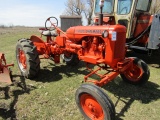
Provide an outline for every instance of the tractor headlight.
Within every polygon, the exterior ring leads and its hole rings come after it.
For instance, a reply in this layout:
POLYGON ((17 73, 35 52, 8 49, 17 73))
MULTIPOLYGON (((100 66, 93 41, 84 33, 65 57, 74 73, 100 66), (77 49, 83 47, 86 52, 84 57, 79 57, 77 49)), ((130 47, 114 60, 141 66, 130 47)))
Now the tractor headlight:
POLYGON ((104 38, 108 37, 108 31, 106 30, 104 30, 102 34, 103 39, 104 38))

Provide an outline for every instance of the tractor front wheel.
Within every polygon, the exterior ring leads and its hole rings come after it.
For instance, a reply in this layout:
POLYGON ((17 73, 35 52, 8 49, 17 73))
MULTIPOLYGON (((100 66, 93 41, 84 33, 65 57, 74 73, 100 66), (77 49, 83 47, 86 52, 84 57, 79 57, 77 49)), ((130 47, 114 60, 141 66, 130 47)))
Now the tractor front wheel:
POLYGON ((104 91, 100 90, 102 89, 98 87, 98 86, 90 84, 83 84, 77 89, 76 94, 76 102, 78 107, 80 111, 84 117, 85 119, 92 120, 114 120, 115 118, 115 108, 112 102, 104 91))
POLYGON ((78 64, 79 63, 79 59, 77 55, 77 54, 67 52, 63 54, 62 53, 62 58, 66 63, 67 65, 74 66, 78 64))
POLYGON ((137 85, 141 85, 147 82, 149 78, 150 74, 150 71, 147 64, 142 60, 137 58, 132 58, 134 59, 133 62, 133 67, 128 69, 122 74, 121 75, 122 79, 126 82, 130 83, 131 84, 137 85))
POLYGON ((23 76, 30 79, 34 78, 36 76, 40 69, 40 61, 38 53, 35 46, 34 46, 33 42, 27 39, 22 39, 18 41, 16 47, 16 58, 18 66, 23 76))

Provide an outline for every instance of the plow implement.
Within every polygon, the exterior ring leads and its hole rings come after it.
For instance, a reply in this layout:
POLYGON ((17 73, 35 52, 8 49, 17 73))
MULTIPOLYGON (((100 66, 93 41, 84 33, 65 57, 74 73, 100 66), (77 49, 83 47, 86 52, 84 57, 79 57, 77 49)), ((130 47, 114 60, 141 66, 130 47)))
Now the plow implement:
POLYGON ((4 83, 11 84, 12 83, 11 76, 11 72, 9 68, 7 67, 11 66, 14 66, 14 64, 7 64, 6 62, 5 55, 2 53, 0 53, 0 83, 4 83))

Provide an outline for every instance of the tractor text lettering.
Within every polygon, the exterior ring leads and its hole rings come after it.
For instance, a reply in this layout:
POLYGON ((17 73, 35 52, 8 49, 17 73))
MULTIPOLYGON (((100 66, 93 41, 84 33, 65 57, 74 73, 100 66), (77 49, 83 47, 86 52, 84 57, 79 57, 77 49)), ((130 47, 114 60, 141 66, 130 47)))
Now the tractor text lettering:
POLYGON ((86 30, 82 29, 84 30, 76 30, 75 33, 83 33, 96 34, 102 34, 103 32, 103 30, 86 30))

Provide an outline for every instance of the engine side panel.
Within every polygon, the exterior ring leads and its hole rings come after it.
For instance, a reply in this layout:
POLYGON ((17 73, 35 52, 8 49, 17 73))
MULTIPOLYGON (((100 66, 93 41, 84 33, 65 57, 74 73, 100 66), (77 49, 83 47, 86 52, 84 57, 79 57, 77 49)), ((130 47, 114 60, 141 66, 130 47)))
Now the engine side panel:
POLYGON ((75 27, 75 36, 72 36, 75 38, 71 38, 73 43, 73 40, 82 44, 82 49, 83 50, 79 51, 79 57, 80 59, 90 63, 95 64, 103 63, 107 64, 113 68, 116 67, 117 63, 118 62, 123 60, 125 56, 125 52, 126 48, 125 49, 126 35, 126 29, 124 26, 120 25, 114 25, 112 26, 101 26, 93 27, 95 26, 81 27, 75 27), (105 38, 102 37, 102 32, 105 30, 109 31, 108 32, 108 36, 105 38))
POLYGON ((66 34, 69 39, 70 40, 76 42, 77 42, 81 41, 81 37, 82 38, 86 36, 101 36, 104 30, 107 30, 108 32, 111 31, 122 32, 126 32, 126 28, 124 26, 120 25, 105 25, 103 26, 82 26, 70 27, 66 32, 66 34))

